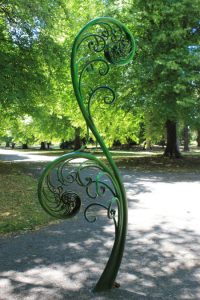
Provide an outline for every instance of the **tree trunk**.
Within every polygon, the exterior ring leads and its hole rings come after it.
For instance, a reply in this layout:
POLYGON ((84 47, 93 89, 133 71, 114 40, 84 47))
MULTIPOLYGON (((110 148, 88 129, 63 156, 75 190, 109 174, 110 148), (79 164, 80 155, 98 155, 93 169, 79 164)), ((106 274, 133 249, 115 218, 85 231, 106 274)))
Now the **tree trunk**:
POLYGON ((152 140, 146 139, 143 145, 143 150, 148 150, 146 151, 152 150, 151 141, 152 140))
POLYGON ((75 128, 75 136, 74 145, 74 149, 75 151, 80 149, 82 144, 80 134, 80 126, 79 128, 75 128))
POLYGON ((197 147, 200 147, 200 130, 197 130, 197 147))
POLYGON ((9 143, 7 140, 5 148, 6 147, 10 147, 10 141, 9 143))
POLYGON ((26 143, 22 144, 22 149, 28 149, 28 145, 29 144, 26 143))
POLYGON ((41 143, 40 150, 46 150, 46 145, 44 141, 42 142, 41 143))
POLYGON ((164 156, 179 158, 181 158, 181 153, 180 153, 177 141, 177 137, 176 122, 169 120, 166 121, 167 139, 167 143, 166 148, 164 154, 164 156))
POLYGON ((183 130, 184 145, 184 151, 189 151, 189 127, 187 126, 185 126, 183 130))

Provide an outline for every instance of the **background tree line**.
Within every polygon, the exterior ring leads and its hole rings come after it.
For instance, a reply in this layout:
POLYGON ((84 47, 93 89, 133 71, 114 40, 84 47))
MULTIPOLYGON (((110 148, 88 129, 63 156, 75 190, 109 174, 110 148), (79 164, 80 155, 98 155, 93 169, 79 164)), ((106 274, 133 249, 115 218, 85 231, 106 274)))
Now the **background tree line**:
POLYGON ((70 56, 72 44, 76 34, 90 20, 98 16, 109 16, 117 18, 128 26, 136 40, 137 48, 134 61, 124 69, 118 69, 115 73, 112 84, 117 85, 120 92, 120 96, 115 105, 104 111, 98 109, 98 104, 94 104, 97 127, 101 129, 101 134, 109 147, 116 143, 127 143, 131 140, 137 143, 144 141, 155 143, 161 141, 166 141, 165 155, 179 157, 180 153, 177 141, 177 137, 184 136, 186 150, 188 146, 189 136, 189 130, 198 133, 197 138, 200 146, 200 49, 200 19, 199 0, 182 0, 178 1, 168 0, 144 1, 146 0, 122 1, 103 0, 99 1, 90 0, 80 1, 51 0, 44 1, 8 0, 0 2, 0 64, 1 68, 0 77, 0 136, 8 140, 11 136, 13 142, 20 142, 25 145, 40 141, 55 142, 76 140, 78 144, 86 135, 86 127, 77 106, 76 100, 73 93, 70 75, 70 56))

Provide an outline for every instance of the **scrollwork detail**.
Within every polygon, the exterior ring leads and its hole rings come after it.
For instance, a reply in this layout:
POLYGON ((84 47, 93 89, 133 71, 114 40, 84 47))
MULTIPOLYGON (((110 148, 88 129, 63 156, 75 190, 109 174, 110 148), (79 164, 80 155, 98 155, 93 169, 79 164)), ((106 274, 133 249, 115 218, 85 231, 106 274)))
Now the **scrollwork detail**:
POLYGON ((100 291, 112 288, 121 262, 125 241, 127 222, 127 202, 123 184, 117 168, 110 153, 107 148, 96 127, 92 115, 92 104, 96 101, 107 105, 115 103, 116 97, 115 89, 111 86, 110 81, 106 81, 110 73, 113 65, 124 65, 132 60, 135 50, 135 44, 132 36, 128 29, 121 23, 114 19, 106 17, 102 17, 93 20, 86 25, 79 33, 75 39, 72 49, 71 60, 71 68, 72 82, 76 98, 87 126, 87 142, 89 139, 89 131, 93 134, 100 146, 108 162, 108 165, 90 153, 84 152, 86 145, 78 151, 72 153, 66 154, 52 162, 43 172, 40 179, 38 187, 38 195, 40 203, 46 212, 55 217, 65 219, 73 217, 82 211, 86 220, 93 224, 97 219, 96 209, 99 208, 106 210, 108 219, 113 220, 115 227, 115 239, 111 255, 101 276, 95 288, 95 291, 100 291), (88 213, 95 208, 95 212, 92 216, 88 213), (89 78, 92 78, 89 83, 89 78))

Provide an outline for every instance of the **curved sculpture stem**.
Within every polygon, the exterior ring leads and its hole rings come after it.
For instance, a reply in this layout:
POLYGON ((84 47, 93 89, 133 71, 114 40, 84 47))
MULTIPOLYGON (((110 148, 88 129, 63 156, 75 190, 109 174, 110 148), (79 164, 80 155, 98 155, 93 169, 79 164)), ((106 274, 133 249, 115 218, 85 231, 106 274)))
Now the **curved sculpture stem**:
POLYGON ((80 31, 75 40, 73 45, 71 57, 71 69, 72 81, 75 93, 77 99, 82 113, 88 126, 96 138, 108 161, 112 170, 114 176, 116 180, 116 185, 118 193, 120 196, 120 208, 118 214, 118 228, 116 233, 115 240, 112 251, 110 257, 102 274, 94 290, 97 291, 102 291, 107 289, 111 289, 114 285, 115 279, 117 275, 121 262, 123 254, 125 243, 127 228, 128 211, 127 210, 127 201, 125 192, 124 187, 117 168, 115 163, 112 158, 112 157, 105 144, 98 132, 86 109, 84 104, 79 86, 78 75, 78 69, 76 63, 76 53, 77 53, 81 35, 87 29, 92 26, 101 22, 115 24, 124 30, 129 37, 131 41, 132 45, 132 51, 130 51, 128 61, 133 58, 134 50, 134 42, 132 36, 128 30, 119 22, 111 18, 99 18, 90 22, 80 31))
POLYGON ((93 20, 86 25, 79 33, 76 37, 72 48, 71 59, 71 70, 72 82, 76 98, 87 125, 87 140, 89 140, 89 130, 93 133, 107 160, 109 166, 91 154, 84 152, 85 146, 78 151, 66 154, 50 163, 44 171, 40 179, 38 187, 38 194, 39 200, 44 210, 51 215, 55 217, 64 219, 72 217, 79 212, 82 202, 82 197, 86 202, 86 207, 84 211, 84 215, 86 220, 91 223, 96 222, 96 216, 89 218, 88 211, 92 208, 97 208, 106 209, 108 219, 113 219, 115 227, 115 238, 113 247, 110 256, 103 272, 94 289, 95 292, 107 290, 114 287, 115 281, 122 259, 125 243, 127 227, 127 202, 125 190, 117 167, 111 155, 99 133, 95 125, 92 115, 92 107, 94 100, 103 101, 105 105, 111 104, 116 100, 116 95, 114 89, 104 82, 111 69, 111 65, 118 66, 126 64, 133 58, 135 47, 133 37, 126 27, 118 21, 114 19, 106 17, 102 17, 93 20), (89 90, 84 88, 87 85, 90 71, 96 74, 95 80, 90 81, 89 90), (84 51, 89 52, 83 56, 84 51), (117 207, 117 215, 114 207, 117 207))

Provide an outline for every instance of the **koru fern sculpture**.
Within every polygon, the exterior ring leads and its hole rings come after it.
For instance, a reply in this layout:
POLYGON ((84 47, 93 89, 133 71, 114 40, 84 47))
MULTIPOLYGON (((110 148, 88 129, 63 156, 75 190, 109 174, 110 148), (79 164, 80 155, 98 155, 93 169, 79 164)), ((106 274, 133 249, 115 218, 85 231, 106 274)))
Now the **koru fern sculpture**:
POLYGON ((104 163, 92 154, 82 148, 78 151, 66 154, 57 159, 48 165, 40 178, 38 190, 39 201, 46 212, 55 217, 64 219, 75 216, 79 211, 83 213, 87 221, 92 223, 96 221, 96 217, 91 215, 91 210, 95 208, 106 209, 108 219, 113 219, 115 228, 115 238, 113 247, 109 259, 101 276, 93 291, 101 291, 109 289, 115 286, 115 279, 120 266, 124 248, 127 228, 127 202, 124 188, 117 168, 104 142, 95 126, 95 122, 92 116, 92 106, 94 100, 103 101, 104 105, 113 103, 116 97, 116 93, 111 86, 105 83, 112 65, 124 65, 131 61, 134 55, 135 47, 133 37, 127 28, 117 20, 107 17, 100 17, 89 22, 79 33, 75 39, 72 50, 71 59, 71 73, 73 86, 76 98, 88 128, 96 139, 107 159, 107 163, 104 163))

